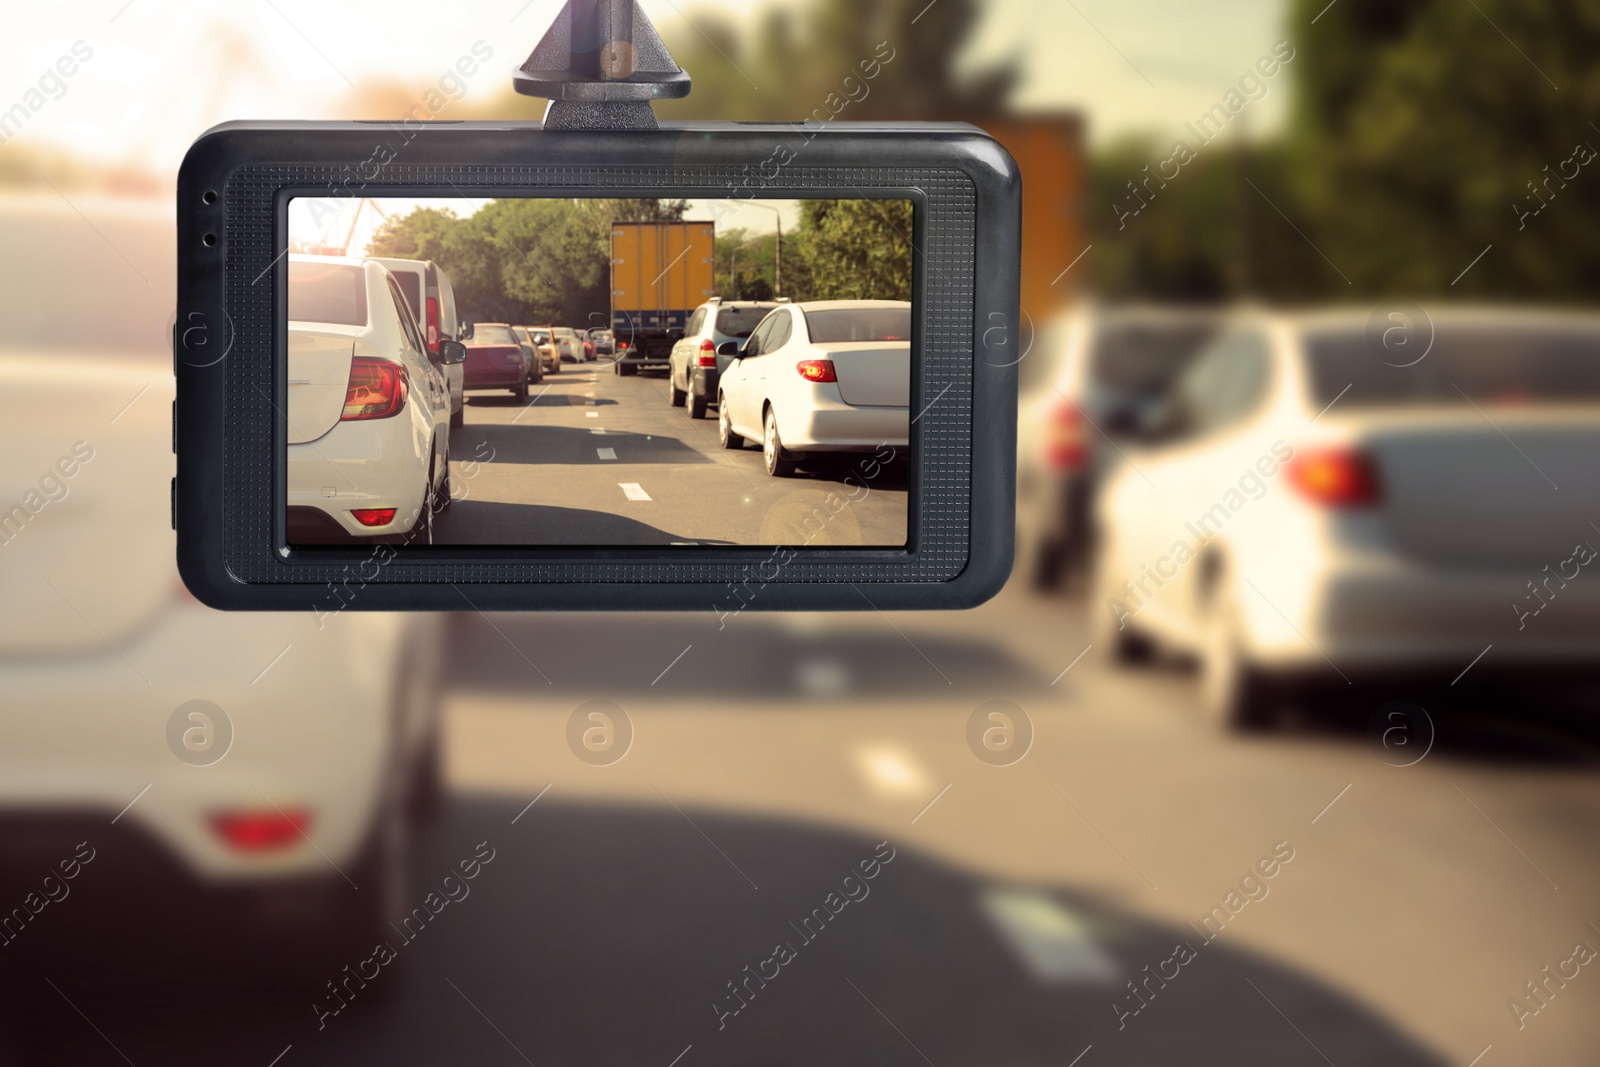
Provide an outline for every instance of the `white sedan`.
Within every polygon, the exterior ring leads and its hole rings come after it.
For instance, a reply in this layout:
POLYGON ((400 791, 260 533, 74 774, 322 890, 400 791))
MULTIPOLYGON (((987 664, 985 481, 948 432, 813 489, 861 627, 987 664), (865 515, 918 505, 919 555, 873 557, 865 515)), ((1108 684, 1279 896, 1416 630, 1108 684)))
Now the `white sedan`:
POLYGON ((727 342, 722 352, 736 357, 719 378, 719 437, 724 448, 739 449, 747 438, 761 441, 766 469, 772 476, 788 476, 803 456, 872 451, 885 444, 902 448, 908 444, 909 425, 911 304, 903 301, 821 301, 784 305, 770 312, 741 347, 727 342))
POLYGON ((292 543, 314 543, 378 536, 431 544, 434 513, 449 505, 449 388, 442 366, 466 357, 459 342, 441 341, 438 365, 432 362, 403 297, 386 268, 374 261, 291 255, 288 266, 288 521, 292 543))
MULTIPOLYGON (((0 224, 20 246, 48 251, 6 276, 13 303, 12 330, 0 340, 0 388, 13 403, 0 429, 0 586, 7 609, 0 620, 0 815, 0 867, 54 896, 20 917, 8 898, 0 952, 43 951, 78 921, 151 932, 167 946, 214 943, 217 952, 258 971, 265 955, 240 953, 238 939, 259 949, 369 946, 413 901, 406 859, 416 805, 437 786, 437 682, 444 638, 437 617, 345 611, 331 592, 303 612, 221 613, 198 604, 179 582, 170 519, 172 355, 167 349, 176 265, 170 205, 85 207, 94 227, 53 196, 0 206, 0 224), (159 884, 184 891, 151 906, 133 892, 159 884), (66 892, 98 881, 95 898, 66 892), (132 273, 130 261, 152 280, 154 294, 132 273)), ((210 359, 228 340, 196 319, 178 320, 188 361, 210 359)), ((344 601, 359 607, 360 581, 353 581, 344 601)))
POLYGON ((1244 316, 1189 366, 1150 429, 1157 441, 1112 473, 1101 498, 1095 644, 1125 659, 1158 644, 1199 656, 1204 707, 1217 721, 1258 726, 1311 688, 1353 692, 1355 683, 1420 673, 1442 686, 1466 673, 1537 667, 1593 670, 1600 662, 1600 574, 1594 566, 1600 474, 1600 316, 1533 311, 1425 311, 1369 320, 1368 311, 1244 316))

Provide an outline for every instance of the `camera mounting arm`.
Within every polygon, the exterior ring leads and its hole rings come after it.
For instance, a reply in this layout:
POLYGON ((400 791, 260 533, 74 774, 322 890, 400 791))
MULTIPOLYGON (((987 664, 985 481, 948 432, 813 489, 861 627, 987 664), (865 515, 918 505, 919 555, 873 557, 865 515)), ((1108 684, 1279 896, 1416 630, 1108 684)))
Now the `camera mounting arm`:
POLYGON ((545 129, 604 131, 655 129, 659 127, 650 101, 688 96, 692 81, 676 62, 636 0, 568 0, 545 35, 524 64, 513 75, 514 89, 524 95, 548 97, 552 102, 544 121, 545 129))

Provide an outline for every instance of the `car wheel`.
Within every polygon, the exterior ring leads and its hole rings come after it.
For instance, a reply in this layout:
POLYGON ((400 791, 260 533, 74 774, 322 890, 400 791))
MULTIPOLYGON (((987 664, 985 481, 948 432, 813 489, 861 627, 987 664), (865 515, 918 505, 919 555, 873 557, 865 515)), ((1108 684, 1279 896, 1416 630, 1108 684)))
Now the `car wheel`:
POLYGON ((544 374, 541 360, 535 360, 530 369, 529 377, 532 384, 538 384, 542 383, 544 374))
MULTIPOLYGON (((343 955, 367 956, 379 943, 392 942, 399 924, 403 922, 411 905, 410 867, 413 844, 414 816, 408 800, 409 783, 399 766, 389 769, 367 839, 354 866, 348 872, 354 890, 341 885, 335 888, 343 902, 333 939, 349 948, 343 955)), ((394 987, 393 978, 382 986, 394 987)))
POLYGON ((462 405, 460 408, 452 412, 449 422, 450 427, 454 429, 461 429, 464 425, 464 412, 465 402, 463 397, 462 405))
POLYGON ((445 462, 445 471, 441 486, 435 491, 433 512, 437 515, 449 510, 454 502, 452 490, 451 479, 447 456, 445 462))
POLYGON ((1205 629, 1200 668, 1200 706, 1203 717, 1217 728, 1236 731, 1257 730, 1270 726, 1282 710, 1285 694, 1275 680, 1250 662, 1244 650, 1239 611, 1231 596, 1219 589, 1214 598, 1214 605, 1202 621, 1205 629))
POLYGON ((687 400, 688 416, 692 419, 700 419, 705 417, 708 406, 708 398, 702 393, 689 392, 687 400))
POLYGON ((668 371, 668 396, 670 405, 674 407, 683 407, 687 398, 686 392, 678 387, 674 370, 669 366, 668 371))
POLYGON ((515 400, 519 403, 526 403, 529 395, 528 383, 525 379, 511 390, 515 400))
POLYGON ((561 370, 560 360, 559 358, 553 361, 552 365, 548 370, 549 373, 554 374, 559 374, 561 370))
POLYGON ((723 449, 732 450, 739 450, 744 448, 745 442, 743 436, 734 431, 730 420, 728 408, 724 398, 719 394, 719 443, 723 449))
POLYGON ((403 539, 405 544, 433 545, 435 507, 437 494, 434 484, 436 468, 435 461, 431 461, 423 500, 414 524, 403 539))
POLYGON ((763 455, 765 467, 768 474, 775 477, 786 477, 793 474, 796 466, 793 455, 783 447, 774 410, 768 406, 764 419, 763 455))

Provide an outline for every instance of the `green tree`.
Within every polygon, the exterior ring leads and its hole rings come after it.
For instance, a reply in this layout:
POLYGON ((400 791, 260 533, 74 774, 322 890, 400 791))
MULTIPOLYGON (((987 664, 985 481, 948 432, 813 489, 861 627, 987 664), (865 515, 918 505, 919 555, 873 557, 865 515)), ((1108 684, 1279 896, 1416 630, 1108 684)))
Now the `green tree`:
POLYGON ((913 268, 912 244, 913 207, 909 201, 821 200, 803 202, 800 228, 794 241, 785 243, 785 294, 796 299, 881 299, 910 300, 913 268), (791 286, 789 251, 792 243, 798 252, 795 282, 791 286))
MULTIPOLYGON (((1333 283, 1331 291, 1439 293, 1547 299, 1590 298, 1600 259, 1600 166, 1569 163, 1578 144, 1600 149, 1600 130, 1591 124, 1600 113, 1600 0, 1345 0, 1326 12, 1299 46, 1296 101, 1290 135, 1293 191, 1311 221, 1309 235, 1354 284, 1333 283), (1456 283, 1454 279, 1490 244, 1494 248, 1456 283)), ((1326 0, 1294 0, 1288 24, 1307 26, 1326 0)))

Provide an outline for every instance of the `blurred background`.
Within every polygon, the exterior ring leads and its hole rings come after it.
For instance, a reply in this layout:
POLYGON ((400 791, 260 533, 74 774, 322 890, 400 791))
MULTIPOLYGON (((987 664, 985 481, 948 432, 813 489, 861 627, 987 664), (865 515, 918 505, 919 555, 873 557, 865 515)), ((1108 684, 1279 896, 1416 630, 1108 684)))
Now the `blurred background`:
MULTIPOLYGON (((171 330, 202 330, 175 315, 173 193, 183 151, 208 126, 230 119, 538 118, 544 103, 513 95, 509 77, 556 15, 554 0, 366 5, 288 0, 100 0, 11 11, 0 51, 0 378, 9 397, 0 433, 0 1063, 1079 1064, 1590 1064, 1600 1048, 1596 740, 1600 517, 1600 321, 1590 310, 1600 227, 1591 169, 1600 140, 1600 4, 1432 0, 789 0, 642 4, 696 84, 663 118, 964 120, 983 125, 1012 149, 1026 177, 1023 294, 1021 389, 1018 561, 1011 585, 984 608, 946 615, 508 616, 389 617, 337 609, 294 616, 218 615, 195 604, 177 581, 168 513, 171 330), (865 96, 850 71, 893 52, 865 96)), ((754 233, 727 284, 758 296, 770 256, 754 233)))

